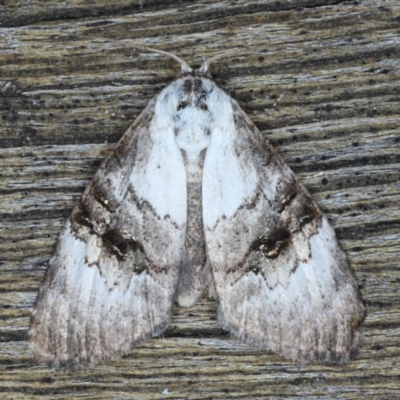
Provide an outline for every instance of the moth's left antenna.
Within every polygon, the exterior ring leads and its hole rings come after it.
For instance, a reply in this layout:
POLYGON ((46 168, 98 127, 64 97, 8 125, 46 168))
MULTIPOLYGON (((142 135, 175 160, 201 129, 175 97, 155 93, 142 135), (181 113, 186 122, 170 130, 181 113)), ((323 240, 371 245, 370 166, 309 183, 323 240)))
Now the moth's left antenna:
POLYGON ((183 60, 175 55, 165 51, 151 48, 147 47, 137 46, 134 47, 141 50, 143 50, 160 54, 166 55, 172 58, 178 62, 181 66, 181 72, 192 72, 192 68, 183 60))

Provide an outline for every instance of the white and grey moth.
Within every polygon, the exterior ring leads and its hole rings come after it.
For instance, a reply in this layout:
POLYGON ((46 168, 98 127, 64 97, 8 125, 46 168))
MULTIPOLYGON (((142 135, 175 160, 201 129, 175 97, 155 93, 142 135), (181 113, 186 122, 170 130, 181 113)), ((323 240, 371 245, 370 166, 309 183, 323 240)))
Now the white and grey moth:
POLYGON ((355 279, 329 221, 288 166, 264 138, 235 101, 215 84, 208 71, 211 59, 195 70, 176 56, 159 51, 181 62, 181 71, 173 82, 156 95, 124 135, 99 169, 66 223, 39 293, 31 324, 31 336, 35 360, 57 366, 83 368, 126 354, 140 342, 165 331, 171 321, 174 302, 186 307, 193 305, 205 291, 219 300, 218 321, 237 339, 280 354, 299 363, 318 362, 345 363, 356 353, 362 341, 360 326, 364 318, 364 308, 355 279))

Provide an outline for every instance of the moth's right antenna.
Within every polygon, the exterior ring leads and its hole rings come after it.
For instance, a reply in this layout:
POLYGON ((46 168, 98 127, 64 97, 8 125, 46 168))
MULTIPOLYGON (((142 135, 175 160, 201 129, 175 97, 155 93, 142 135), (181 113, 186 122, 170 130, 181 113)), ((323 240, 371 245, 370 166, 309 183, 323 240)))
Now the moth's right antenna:
POLYGON ((204 61, 200 67, 199 70, 200 73, 207 73, 209 67, 211 63, 219 59, 226 57, 228 57, 234 54, 238 53, 239 50, 233 50, 235 51, 230 51, 227 53, 222 53, 215 56, 211 58, 204 61))
POLYGON ((165 51, 151 48, 147 47, 137 46, 134 47, 141 50, 143 50, 160 54, 166 55, 172 58, 178 62, 181 66, 181 72, 192 72, 192 68, 183 60, 175 55, 165 51))

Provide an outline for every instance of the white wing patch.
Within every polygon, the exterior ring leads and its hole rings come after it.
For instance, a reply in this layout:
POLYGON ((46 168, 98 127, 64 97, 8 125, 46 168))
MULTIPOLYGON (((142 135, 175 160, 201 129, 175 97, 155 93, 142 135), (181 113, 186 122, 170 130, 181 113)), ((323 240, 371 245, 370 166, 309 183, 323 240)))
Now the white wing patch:
POLYGON ((211 206, 204 208, 203 213, 205 225, 212 228, 220 217, 231 218, 241 205, 252 201, 252 197, 259 183, 259 178, 253 164, 243 161, 251 154, 235 152, 235 145, 239 139, 239 133, 235 128, 232 108, 230 98, 220 89, 216 87, 213 92, 210 101, 216 108, 211 108, 212 122, 211 128, 212 132, 211 142, 205 157, 203 188, 203 203, 211 206))
POLYGON ((265 140, 234 100, 215 85, 207 71, 210 59, 198 70, 193 70, 183 61, 171 56, 182 63, 182 71, 174 81, 156 96, 125 134, 99 169, 66 223, 39 293, 31 324, 31 337, 35 359, 57 367, 84 368, 127 353, 142 341, 163 332, 169 324, 174 300, 183 306, 191 306, 205 291, 219 299, 218 319, 233 335, 241 340, 278 353, 299 363, 314 362, 342 363, 349 361, 359 348, 362 341, 360 326, 364 318, 364 308, 355 279, 333 230, 311 196, 270 144, 265 140))

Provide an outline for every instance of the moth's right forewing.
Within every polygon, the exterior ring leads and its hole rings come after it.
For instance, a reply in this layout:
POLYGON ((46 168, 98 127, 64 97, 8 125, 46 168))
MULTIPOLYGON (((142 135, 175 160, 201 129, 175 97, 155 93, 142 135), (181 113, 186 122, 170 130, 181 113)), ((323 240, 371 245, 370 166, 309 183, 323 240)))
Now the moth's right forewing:
POLYGON ((174 93, 168 85, 149 105, 122 138, 99 169, 78 204, 74 209, 59 238, 58 245, 39 293, 31 324, 31 337, 35 359, 76 369, 96 364, 104 360, 128 353, 133 346, 152 335, 157 335, 164 331, 170 321, 173 301, 178 279, 186 226, 186 182, 184 167, 179 149, 173 145, 174 135, 172 122, 167 113, 161 117, 154 111, 159 107, 169 108, 174 93))
POLYGON ((359 347, 362 339, 360 325, 364 318, 364 310, 355 279, 333 230, 315 202, 294 174, 272 147, 262 139, 260 134, 234 100, 224 102, 226 121, 219 120, 211 134, 212 138, 205 160, 203 184, 203 209, 206 244, 220 304, 219 320, 233 335, 244 341, 279 353, 298 362, 346 362, 359 347))

